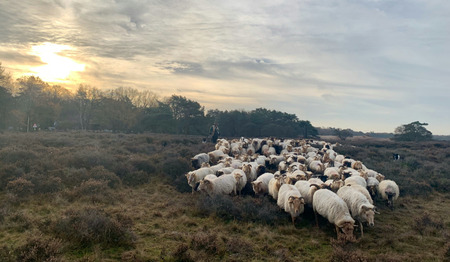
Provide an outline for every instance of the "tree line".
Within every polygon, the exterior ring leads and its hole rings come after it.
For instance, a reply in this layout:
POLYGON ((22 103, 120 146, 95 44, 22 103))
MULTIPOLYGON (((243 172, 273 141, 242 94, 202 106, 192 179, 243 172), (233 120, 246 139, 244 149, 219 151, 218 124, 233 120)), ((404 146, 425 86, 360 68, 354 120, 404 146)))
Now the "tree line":
POLYGON ((197 102, 182 96, 176 95, 166 98, 159 98, 154 92, 121 87, 105 91, 89 85, 82 84, 73 92, 59 85, 51 85, 35 76, 23 76, 15 80, 5 70, 0 64, 0 129, 30 132, 36 130, 108 130, 116 132, 146 132, 180 134, 197 135, 207 135, 211 124, 215 122, 219 123, 221 136, 232 137, 246 136, 251 137, 271 136, 282 137, 312 137, 318 134, 317 130, 309 121, 301 120, 294 114, 260 108, 250 111, 239 110, 221 111, 216 109, 207 111, 197 102))

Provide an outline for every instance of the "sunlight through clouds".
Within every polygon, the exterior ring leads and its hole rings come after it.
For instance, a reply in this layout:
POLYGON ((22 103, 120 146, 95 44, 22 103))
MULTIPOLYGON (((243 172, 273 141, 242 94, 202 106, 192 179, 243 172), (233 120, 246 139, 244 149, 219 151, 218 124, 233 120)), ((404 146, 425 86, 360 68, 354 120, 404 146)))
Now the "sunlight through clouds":
POLYGON ((67 45, 60 45, 46 42, 48 43, 32 46, 30 54, 34 55, 39 56, 42 61, 46 65, 31 68, 31 71, 45 81, 52 82, 58 82, 63 83, 67 81, 71 73, 77 71, 84 71, 85 67, 85 64, 80 64, 68 57, 60 55, 64 51, 69 51, 74 49, 67 45))

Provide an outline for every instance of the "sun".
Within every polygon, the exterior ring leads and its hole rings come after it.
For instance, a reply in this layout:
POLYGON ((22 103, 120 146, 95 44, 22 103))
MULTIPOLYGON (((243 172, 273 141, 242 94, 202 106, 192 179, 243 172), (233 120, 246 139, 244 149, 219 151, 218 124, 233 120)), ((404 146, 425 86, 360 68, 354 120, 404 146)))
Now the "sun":
POLYGON ((34 55, 39 56, 42 61, 45 65, 37 67, 31 68, 34 74, 38 76, 43 80, 47 82, 52 82, 65 83, 70 81, 69 78, 72 72, 80 71, 84 71, 86 65, 75 62, 73 59, 61 55, 61 52, 75 50, 71 46, 65 45, 61 45, 50 43, 44 43, 40 45, 32 46, 30 54, 34 55))

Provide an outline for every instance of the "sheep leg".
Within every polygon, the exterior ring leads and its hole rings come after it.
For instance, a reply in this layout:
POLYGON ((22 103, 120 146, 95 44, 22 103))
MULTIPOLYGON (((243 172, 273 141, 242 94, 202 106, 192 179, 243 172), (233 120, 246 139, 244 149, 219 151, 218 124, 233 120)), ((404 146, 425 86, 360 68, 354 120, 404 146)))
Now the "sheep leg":
POLYGON ((315 210, 314 212, 316 224, 317 229, 319 226, 317 213, 315 210))
POLYGON ((294 228, 295 226, 295 217, 293 216, 291 216, 292 221, 294 228))
POLYGON ((363 236, 363 225, 361 221, 359 221, 361 233, 361 239, 363 236))

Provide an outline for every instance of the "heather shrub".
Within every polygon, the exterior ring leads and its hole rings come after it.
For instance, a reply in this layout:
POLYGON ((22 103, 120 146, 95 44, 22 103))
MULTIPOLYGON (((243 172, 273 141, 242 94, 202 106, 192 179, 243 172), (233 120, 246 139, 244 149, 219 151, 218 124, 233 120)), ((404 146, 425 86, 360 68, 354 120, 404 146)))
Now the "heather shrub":
POLYGON ((187 184, 185 174, 191 170, 190 163, 189 161, 185 159, 180 157, 176 157, 172 155, 173 156, 167 158, 161 165, 161 171, 163 176, 167 183, 171 184, 173 186, 180 192, 191 192, 191 187, 187 184))
POLYGON ((81 247, 89 247, 93 245, 99 244, 105 247, 119 247, 128 248, 134 245, 135 236, 131 230, 129 223, 124 223, 104 212, 96 209, 85 209, 81 210, 70 210, 66 212, 62 218, 54 222, 53 229, 54 232, 57 237, 81 247))
POLYGON ((61 191, 63 188, 62 179, 58 177, 50 176, 46 176, 42 174, 29 173, 25 175, 24 174, 24 178, 28 180, 33 184, 34 184, 34 193, 52 193, 61 191))
POLYGON ((121 181, 119 177, 114 173, 106 169, 105 167, 101 166, 96 166, 88 171, 88 175, 90 179, 92 179, 106 181, 109 187, 115 189, 119 188, 121 185, 121 181))
POLYGON ((20 177, 7 183, 7 191, 19 197, 26 197, 34 193, 34 184, 30 181, 24 178, 20 177))
POLYGON ((115 162, 114 158, 108 152, 104 152, 97 149, 87 148, 81 151, 76 151, 68 160, 68 164, 72 167, 89 169, 98 166, 103 166, 108 169, 111 169, 115 162))
POLYGON ((22 176, 24 173, 23 169, 13 164, 3 164, 5 165, 0 165, 0 190, 4 190, 9 182, 22 176))
POLYGON ((109 202, 113 199, 113 195, 111 190, 108 185, 108 181, 102 180, 97 180, 91 178, 90 180, 84 181, 77 187, 67 193, 68 199, 69 201, 80 200, 86 199, 92 202, 109 202))
POLYGON ((62 179, 63 184, 67 187, 71 188, 75 186, 77 186, 82 182, 89 179, 89 174, 87 169, 85 168, 75 168, 71 167, 63 170, 62 174, 60 174, 62 179))
POLYGON ((143 171, 150 174, 155 172, 156 169, 154 165, 150 159, 142 157, 134 156, 129 162, 136 170, 143 171))
POLYGON ((426 212, 418 218, 417 216, 414 220, 413 228, 418 231, 421 235, 427 235, 434 234, 434 235, 443 231, 445 227, 443 222, 442 219, 438 219, 434 218, 427 212, 426 212))
POLYGON ((147 173, 143 171, 131 171, 131 172, 124 174, 121 177, 122 181, 125 185, 132 186, 136 186, 148 183, 150 180, 151 176, 147 173))
POLYGON ((8 147, 1 150, 0 151, 0 159, 5 163, 19 163, 30 162, 34 160, 38 157, 33 151, 29 150, 25 150, 20 148, 12 147, 8 147))
POLYGON ((3 245, 0 246, 0 257, 2 262, 16 262, 17 260, 14 250, 11 246, 8 246, 3 244, 3 245))
POLYGON ((203 196, 198 199, 196 205, 196 211, 199 216, 210 216, 212 215, 227 221, 232 220, 236 220, 261 223, 269 225, 275 225, 284 224, 290 221, 288 214, 281 211, 276 204, 272 203, 267 197, 260 198, 248 197, 250 196, 235 198, 225 195, 217 195, 213 196, 203 196))
POLYGON ((27 240, 28 241, 14 252, 17 253, 17 261, 31 262, 33 261, 54 262, 61 261, 62 245, 62 240, 55 238, 48 238, 41 235, 36 235, 38 236, 33 236, 27 240))

